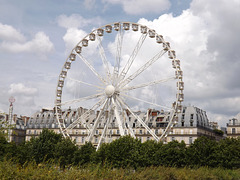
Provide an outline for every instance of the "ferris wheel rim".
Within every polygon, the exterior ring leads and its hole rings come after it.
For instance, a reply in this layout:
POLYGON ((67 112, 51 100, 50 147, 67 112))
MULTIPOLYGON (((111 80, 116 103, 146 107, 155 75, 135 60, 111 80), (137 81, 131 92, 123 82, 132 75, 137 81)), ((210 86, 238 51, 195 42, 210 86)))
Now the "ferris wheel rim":
MULTIPOLYGON (((183 89, 182 72, 180 66, 177 61, 179 61, 175 55, 175 51, 171 50, 169 43, 164 40, 161 35, 157 34, 154 30, 147 27, 147 26, 136 23, 126 22, 117 22, 108 24, 95 29, 88 34, 81 40, 77 44, 71 51, 64 64, 60 73, 56 90, 55 107, 55 111, 60 130, 62 132, 64 137, 70 136, 65 129, 64 120, 59 119, 61 116, 62 94, 59 95, 59 89, 63 90, 64 82, 68 72, 67 65, 72 65, 70 64, 74 61, 77 55, 88 67, 101 81, 105 86, 105 91, 112 91, 106 87, 110 86, 103 77, 101 77, 95 69, 82 57, 77 48, 79 47, 83 48, 84 47, 83 43, 87 40, 90 41, 90 35, 95 34, 96 37, 101 37, 97 33, 99 29, 104 31, 105 33, 106 29, 105 28, 110 26, 113 28, 115 24, 119 24, 121 26, 128 23, 129 29, 131 25, 135 25, 139 27, 145 27, 146 33, 142 32, 142 38, 146 38, 151 31, 154 35, 154 37, 159 37, 162 42, 161 43, 166 46, 163 52, 164 53, 168 52, 169 56, 171 56, 173 60, 173 69, 175 65, 176 72, 175 79, 177 79, 177 89, 176 100, 173 104, 171 117, 165 132, 163 132, 161 136, 154 139, 157 141, 165 136, 176 122, 175 123, 176 114, 180 111, 181 107, 181 103, 183 100, 183 89)), ((120 84, 119 87, 112 85, 114 89, 114 92, 107 93, 105 92, 106 97, 106 101, 112 97, 115 93, 118 93, 115 88, 120 88, 120 89, 125 87, 127 81, 123 82, 123 81, 131 65, 129 66, 125 65, 125 66, 120 73, 120 79, 115 80, 120 84)), ((128 81, 132 81, 132 78, 142 72, 138 71, 135 75, 128 77, 128 81)), ((149 68, 146 66, 150 66, 155 62, 150 62, 143 68, 149 68)), ((163 54, 159 54, 159 55, 151 61, 155 61, 163 54)), ((145 39, 140 39, 140 44, 145 39)), ((110 101, 114 104, 114 98, 110 101)), ((102 62, 105 63, 104 56, 102 62)), ((134 62, 129 62, 127 63, 131 64, 134 62)), ((111 72, 106 72, 107 74, 111 72)), ((81 119, 82 117, 78 118, 81 119)), ((106 80, 109 81, 109 79, 106 80)))

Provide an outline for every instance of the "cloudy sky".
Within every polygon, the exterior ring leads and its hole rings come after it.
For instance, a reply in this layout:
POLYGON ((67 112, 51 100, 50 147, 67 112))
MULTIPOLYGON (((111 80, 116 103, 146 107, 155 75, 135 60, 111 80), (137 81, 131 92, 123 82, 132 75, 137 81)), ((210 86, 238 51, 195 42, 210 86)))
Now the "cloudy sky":
POLYGON ((31 116, 35 112, 43 107, 53 107, 58 76, 63 65, 71 49, 88 33, 93 29, 108 23, 123 21, 137 22, 146 25, 167 38, 173 48, 177 52, 177 56, 181 61, 181 65, 184 73, 185 91, 185 105, 194 105, 206 111, 210 121, 216 121, 222 126, 226 126, 226 122, 240 112, 240 50, 240 0, 125 0, 20 0, 0 0, 0 65, 1 69, 0 88, 0 109, 8 113, 9 104, 8 100, 10 96, 14 96, 16 100, 14 104, 14 114, 31 116))

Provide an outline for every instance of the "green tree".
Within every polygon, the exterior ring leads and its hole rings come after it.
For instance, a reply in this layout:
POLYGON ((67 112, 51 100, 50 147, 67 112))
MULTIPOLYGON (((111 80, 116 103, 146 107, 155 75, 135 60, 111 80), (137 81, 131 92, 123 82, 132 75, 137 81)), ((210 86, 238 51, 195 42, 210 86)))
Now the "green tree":
POLYGON ((157 165, 167 166, 176 167, 183 167, 186 163, 186 145, 183 141, 179 143, 178 141, 173 141, 166 144, 160 144, 160 145, 157 152, 156 153, 156 161, 157 165))
POLYGON ((217 146, 217 142, 216 141, 204 136, 202 136, 195 140, 194 143, 189 146, 187 150, 187 154, 188 160, 187 164, 191 166, 215 166, 215 162, 216 162, 215 158, 215 154, 217 146))
POLYGON ((140 140, 132 138, 133 137, 127 136, 123 136, 107 145, 105 144, 101 146, 96 154, 95 158, 105 163, 110 164, 114 167, 121 168, 119 167, 125 168, 129 166, 136 168, 139 166, 139 155, 140 157, 139 151, 141 147, 141 143, 140 140))
POLYGON ((240 168, 240 138, 225 138, 227 139, 223 139, 219 142, 214 154, 215 156, 215 161, 216 159, 215 166, 217 166, 222 167, 230 169, 235 168, 240 168))
POLYGON ((63 168, 67 165, 73 164, 74 160, 74 155, 78 148, 75 143, 76 142, 72 142, 71 139, 67 138, 63 138, 59 141, 58 141, 55 147, 54 152, 54 157, 55 161, 59 162, 61 167, 63 167, 63 168))
POLYGON ((96 150, 92 144, 93 143, 88 142, 86 143, 77 150, 74 153, 74 157, 73 161, 75 165, 83 165, 91 162, 93 154, 94 154, 96 150))
POLYGON ((153 140, 148 140, 150 141, 147 141, 143 143, 142 144, 140 148, 140 150, 139 155, 140 153, 139 160, 139 166, 144 167, 156 165, 158 164, 157 152, 159 148, 161 145, 159 147, 159 143, 157 143, 157 142, 153 140))

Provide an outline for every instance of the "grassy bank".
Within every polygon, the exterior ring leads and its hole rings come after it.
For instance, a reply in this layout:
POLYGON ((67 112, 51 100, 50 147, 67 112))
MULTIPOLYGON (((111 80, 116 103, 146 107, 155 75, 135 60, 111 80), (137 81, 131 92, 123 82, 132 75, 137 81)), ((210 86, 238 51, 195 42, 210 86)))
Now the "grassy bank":
POLYGON ((71 180, 76 179, 115 179, 136 179, 143 180, 147 179, 151 180, 158 179, 167 179, 171 180, 178 179, 202 179, 240 179, 240 169, 234 170, 228 170, 220 168, 211 168, 203 167, 194 169, 184 168, 153 167, 138 168, 136 171, 130 168, 122 169, 114 169, 97 165, 90 165, 86 167, 81 167, 75 166, 69 167, 64 170, 62 170, 57 166, 53 164, 48 164, 46 163, 37 165, 34 163, 29 163, 22 166, 19 165, 10 161, 5 160, 0 162, 0 179, 37 179, 63 179, 67 179, 71 180))

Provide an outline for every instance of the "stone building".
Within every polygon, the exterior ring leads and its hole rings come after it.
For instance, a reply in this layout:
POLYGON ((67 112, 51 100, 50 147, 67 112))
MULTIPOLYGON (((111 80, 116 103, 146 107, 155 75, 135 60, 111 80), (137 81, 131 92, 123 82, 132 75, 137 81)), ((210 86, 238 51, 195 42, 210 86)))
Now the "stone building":
POLYGON ((229 120, 229 123, 227 123, 227 136, 229 137, 236 138, 240 136, 240 113, 239 113, 236 115, 237 116, 229 120))
MULTIPOLYGON (((178 116, 178 123, 170 132, 164 142, 169 142, 175 140, 179 141, 184 141, 188 145, 194 142, 194 140, 201 136, 207 136, 214 139, 219 139, 215 133, 210 125, 205 111, 193 106, 189 106, 187 107, 183 107, 182 112, 178 116)), ((47 128, 52 130, 56 132, 56 133, 60 133, 59 126, 56 118, 54 114, 54 110, 48 109, 42 109, 42 111, 36 112, 29 120, 27 124, 26 131, 26 140, 29 141, 33 137, 38 136, 41 132, 43 128, 47 128)), ((168 124, 170 113, 162 110, 158 111, 159 110, 148 109, 147 112, 135 112, 141 118, 156 135, 160 137, 164 130, 168 124)), ((149 132, 130 114, 128 114, 129 121, 129 125, 132 129, 136 137, 140 139, 143 143, 148 140, 153 139, 149 132)), ((82 125, 77 125, 76 127, 68 131, 68 133, 73 140, 75 140, 78 145, 82 145, 86 142, 88 135, 87 129, 82 125)), ((62 116, 65 122, 66 126, 70 125, 79 115, 87 111, 87 109, 81 108, 76 109, 69 109, 63 112, 62 116)), ((108 138, 106 138, 105 142, 110 142, 120 137, 120 133, 117 125, 114 118, 113 121, 108 129, 108 138)), ((104 123, 100 122, 98 127, 94 133, 92 140, 93 145, 97 145, 101 137, 103 131, 104 123)), ((96 112, 92 111, 89 117, 90 122, 94 121, 99 113, 97 110, 96 112)))

